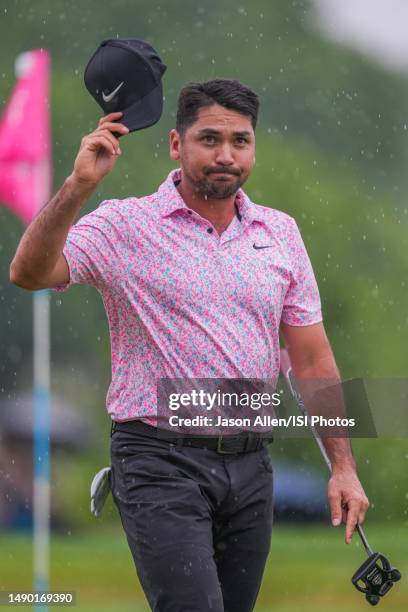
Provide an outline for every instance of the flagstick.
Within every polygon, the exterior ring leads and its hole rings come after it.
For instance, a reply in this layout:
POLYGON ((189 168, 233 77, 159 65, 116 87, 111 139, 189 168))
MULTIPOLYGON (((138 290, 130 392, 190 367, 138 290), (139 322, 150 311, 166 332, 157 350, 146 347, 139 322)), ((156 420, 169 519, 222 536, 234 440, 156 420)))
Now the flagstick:
MULTIPOLYGON (((49 570, 49 542, 50 520, 50 428, 49 419, 50 377, 50 324, 49 289, 33 292, 34 345, 34 425, 33 448, 33 561, 34 579, 33 590, 38 591, 48 590, 49 570)), ((42 605, 34 606, 35 610, 48 610, 48 606, 42 605)))
MULTIPOLYGON (((9 101, 0 117, 0 199, 26 224, 30 223, 38 212, 49 200, 52 189, 52 172, 49 80, 50 76, 50 55, 47 49, 40 48, 20 53, 17 57, 15 64, 16 82, 9 101), (7 180, 1 180, 7 175, 7 180)), ((49 569, 50 493, 50 437, 49 408, 50 372, 50 333, 49 290, 34 292, 33 299, 34 389, 33 408, 33 590, 48 590, 49 569)), ((37 609, 48 610, 47 606, 40 605, 37 609)))

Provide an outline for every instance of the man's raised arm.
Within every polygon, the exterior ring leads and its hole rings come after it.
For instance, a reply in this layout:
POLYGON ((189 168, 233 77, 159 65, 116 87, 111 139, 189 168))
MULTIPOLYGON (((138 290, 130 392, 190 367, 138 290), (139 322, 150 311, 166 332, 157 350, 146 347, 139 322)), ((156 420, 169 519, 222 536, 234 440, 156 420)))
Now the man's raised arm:
POLYGON ((37 215, 23 234, 10 267, 10 282, 26 289, 35 290, 64 284, 69 281, 69 272, 68 265, 62 253, 69 230, 83 206, 101 181, 114 167, 121 152, 118 139, 120 135, 127 134, 129 130, 123 124, 114 123, 123 113, 112 113, 100 119, 98 128, 82 139, 80 149, 76 158, 73 171, 53 198, 37 215), (117 138, 113 132, 119 133, 117 138))

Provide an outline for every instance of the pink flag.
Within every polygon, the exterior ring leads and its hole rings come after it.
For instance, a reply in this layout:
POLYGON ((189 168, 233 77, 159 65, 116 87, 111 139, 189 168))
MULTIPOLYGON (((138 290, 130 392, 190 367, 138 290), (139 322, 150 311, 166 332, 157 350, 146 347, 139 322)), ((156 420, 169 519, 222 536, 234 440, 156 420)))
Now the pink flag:
POLYGON ((48 50, 36 49, 19 55, 16 60, 16 70, 17 82, 0 120, 0 202, 7 206, 28 225, 35 215, 50 197, 52 187, 50 130, 49 121, 49 70, 50 60, 48 50))

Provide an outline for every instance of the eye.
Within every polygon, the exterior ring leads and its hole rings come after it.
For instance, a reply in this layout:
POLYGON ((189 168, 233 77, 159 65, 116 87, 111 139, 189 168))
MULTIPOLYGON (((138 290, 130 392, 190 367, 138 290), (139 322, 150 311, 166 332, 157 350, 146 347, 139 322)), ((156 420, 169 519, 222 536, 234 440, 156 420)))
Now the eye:
POLYGON ((214 143, 215 141, 215 136, 213 135, 205 135, 202 139, 209 143, 214 143))
POLYGON ((244 137, 238 137, 236 140, 237 143, 241 145, 245 144, 249 141, 244 137))

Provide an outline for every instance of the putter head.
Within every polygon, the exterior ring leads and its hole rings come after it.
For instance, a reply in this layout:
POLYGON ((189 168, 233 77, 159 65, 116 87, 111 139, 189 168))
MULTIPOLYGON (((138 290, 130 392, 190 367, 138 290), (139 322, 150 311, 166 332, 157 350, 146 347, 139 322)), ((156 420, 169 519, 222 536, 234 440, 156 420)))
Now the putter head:
POLYGON ((360 592, 365 593, 367 601, 372 605, 376 605, 385 594, 390 590, 394 583, 401 579, 401 574, 397 569, 392 568, 385 556, 380 553, 373 553, 356 571, 352 578, 352 583, 360 592))

